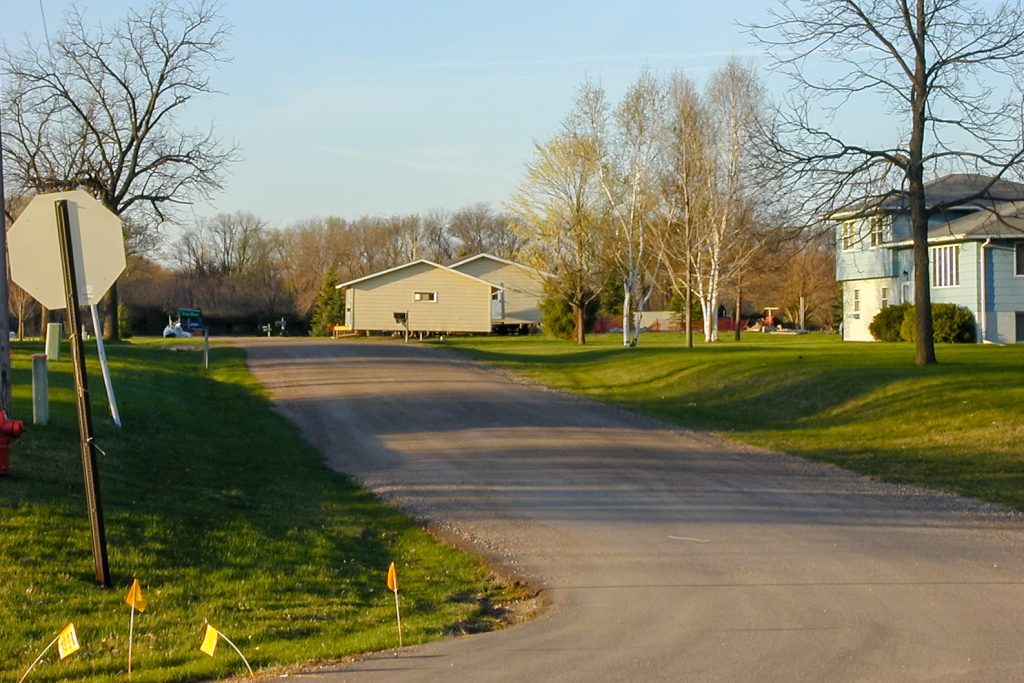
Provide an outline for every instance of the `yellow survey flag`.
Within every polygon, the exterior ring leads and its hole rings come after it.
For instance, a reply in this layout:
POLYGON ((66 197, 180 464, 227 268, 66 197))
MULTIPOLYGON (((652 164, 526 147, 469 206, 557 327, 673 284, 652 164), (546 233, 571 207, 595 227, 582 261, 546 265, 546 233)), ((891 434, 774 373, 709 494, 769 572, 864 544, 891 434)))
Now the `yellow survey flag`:
POLYGON ((200 649, 204 653, 212 657, 215 651, 219 634, 217 630, 208 624, 207 624, 202 644, 200 649))
POLYGON ((396 569, 393 561, 389 566, 386 584, 388 589, 396 593, 398 592, 398 585, 396 569))
POLYGON ((78 641, 73 623, 69 623, 58 635, 57 643, 59 658, 62 660, 73 653, 80 649, 80 645, 78 641))
POLYGON ((137 578, 135 578, 125 599, 126 604, 141 612, 145 611, 148 605, 148 601, 143 596, 139 582, 137 578))

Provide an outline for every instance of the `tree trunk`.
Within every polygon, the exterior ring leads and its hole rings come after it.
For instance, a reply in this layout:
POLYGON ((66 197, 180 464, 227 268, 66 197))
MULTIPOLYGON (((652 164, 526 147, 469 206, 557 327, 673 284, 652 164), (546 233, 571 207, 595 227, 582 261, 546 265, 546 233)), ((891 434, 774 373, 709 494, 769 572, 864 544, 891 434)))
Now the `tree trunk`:
POLYGON ((573 303, 572 307, 574 322, 576 342, 582 345, 586 343, 585 324, 583 306, 578 303, 573 303))
POLYGON ((623 314, 622 323, 623 347, 630 347, 630 332, 632 327, 631 323, 632 319, 632 288, 627 280, 623 286, 624 290, 623 297, 623 314))
POLYGON ((39 330, 38 336, 45 340, 47 325, 50 321, 50 311, 40 303, 39 330))
POLYGON ((685 332, 686 348, 693 348, 692 312, 692 270, 688 269, 686 281, 685 310, 685 332))
POLYGON ((922 47, 916 50, 914 85, 911 95, 912 127, 906 170, 913 236, 916 327, 916 346, 915 361, 917 365, 936 364, 930 296, 930 279, 928 233, 928 214, 923 182, 923 148, 927 111, 927 97, 928 87, 924 48, 926 33, 926 18, 923 0, 917 2, 916 32, 919 43, 922 47))
MULTIPOLYGON (((114 341, 120 341, 119 312, 119 300, 118 283, 115 281, 106 296, 107 304, 106 309, 107 313, 103 318, 103 328, 102 333, 105 340, 114 341)), ((95 331, 99 335, 100 331, 95 331)))
POLYGON ((700 297, 700 312, 701 322, 705 336, 705 343, 713 341, 712 334, 712 317, 717 311, 712 310, 715 306, 708 303, 708 297, 700 297))
POLYGON ((742 309, 741 305, 742 301, 742 291, 741 286, 737 283, 734 317, 734 341, 741 341, 741 335, 740 322, 742 309))

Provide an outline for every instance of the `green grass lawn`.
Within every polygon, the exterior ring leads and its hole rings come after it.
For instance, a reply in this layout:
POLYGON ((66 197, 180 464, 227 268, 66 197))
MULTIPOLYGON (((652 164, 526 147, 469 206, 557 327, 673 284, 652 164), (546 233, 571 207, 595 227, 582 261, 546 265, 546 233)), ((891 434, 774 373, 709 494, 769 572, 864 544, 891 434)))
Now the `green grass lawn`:
POLYGON ((95 586, 67 346, 50 368, 51 420, 48 427, 31 426, 29 355, 41 351, 41 342, 14 344, 14 415, 26 420, 27 432, 11 449, 11 475, 0 482, 0 680, 15 681, 66 622, 74 621, 83 649, 60 664, 53 653, 33 671, 28 681, 126 681, 129 611, 123 600, 134 575, 139 578, 150 609, 135 618, 133 682, 209 680, 246 671, 237 656, 223 642, 212 659, 199 652, 205 619, 238 644, 254 667, 287 666, 397 646, 393 595, 385 590, 386 569, 392 560, 398 567, 405 643, 423 642, 463 628, 489 626, 492 612, 483 606, 516 597, 512 589, 495 581, 478 560, 436 542, 414 522, 330 470, 287 422, 271 410, 268 399, 247 372, 241 350, 214 347, 209 372, 202 370, 202 353, 169 350, 162 342, 114 344, 108 347, 124 428, 111 426, 98 367, 90 363, 90 384, 101 478, 113 590, 95 586))
POLYGON ((597 335, 585 346, 537 337, 450 338, 444 344, 480 360, 494 363, 538 381, 688 427, 724 433, 738 440, 835 464, 888 481, 916 484, 1005 504, 1024 511, 1024 346, 939 345, 937 366, 915 367, 913 347, 908 344, 844 343, 832 335, 791 336, 747 334, 739 344, 730 340, 686 349, 679 333, 644 334, 637 349, 623 349, 620 335, 597 335))

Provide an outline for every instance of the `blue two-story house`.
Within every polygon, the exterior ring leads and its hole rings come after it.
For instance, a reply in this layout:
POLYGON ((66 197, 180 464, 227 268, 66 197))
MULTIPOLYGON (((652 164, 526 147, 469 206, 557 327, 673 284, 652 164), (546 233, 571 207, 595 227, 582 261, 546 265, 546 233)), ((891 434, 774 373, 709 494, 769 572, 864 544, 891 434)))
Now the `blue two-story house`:
MULTIPOLYGON (((959 202, 960 198, 974 197, 992 182, 985 176, 961 174, 943 177, 925 184, 927 207, 946 206, 930 218, 928 235, 932 303, 952 303, 968 308, 974 314, 979 342, 1024 343, 1024 184, 1001 180, 992 183, 982 198, 959 202)), ((905 194, 895 192, 869 211, 862 210, 833 214, 837 224, 836 278, 842 283, 844 341, 872 341, 868 325, 882 308, 903 302, 914 303, 914 261, 910 217, 905 194)))

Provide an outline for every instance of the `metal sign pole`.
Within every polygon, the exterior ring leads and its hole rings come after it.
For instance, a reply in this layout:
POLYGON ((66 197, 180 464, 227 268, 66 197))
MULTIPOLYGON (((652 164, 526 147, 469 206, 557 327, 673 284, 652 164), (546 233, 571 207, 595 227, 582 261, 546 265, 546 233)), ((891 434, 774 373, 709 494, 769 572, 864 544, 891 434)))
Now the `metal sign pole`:
POLYGON ((84 350, 78 314, 78 289, 67 200, 57 200, 55 206, 58 234, 64 278, 67 307, 66 312, 76 391, 81 453, 88 511, 92 536, 92 547, 96 579, 102 586, 111 587, 101 501, 97 461, 93 439, 93 431, 84 350))

